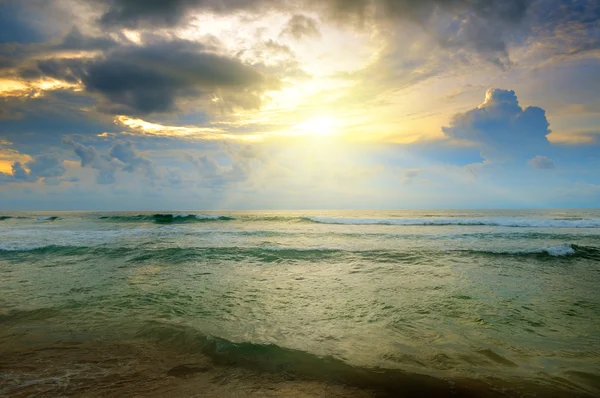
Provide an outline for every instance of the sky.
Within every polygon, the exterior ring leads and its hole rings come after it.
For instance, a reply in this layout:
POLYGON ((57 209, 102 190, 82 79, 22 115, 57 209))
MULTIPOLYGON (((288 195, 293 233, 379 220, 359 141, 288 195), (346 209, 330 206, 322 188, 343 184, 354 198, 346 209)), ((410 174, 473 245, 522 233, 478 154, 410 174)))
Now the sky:
POLYGON ((600 2, 596 0, 139 0, 0 0, 0 211, 39 210, 395 209, 510 208, 571 208, 600 207, 600 2))

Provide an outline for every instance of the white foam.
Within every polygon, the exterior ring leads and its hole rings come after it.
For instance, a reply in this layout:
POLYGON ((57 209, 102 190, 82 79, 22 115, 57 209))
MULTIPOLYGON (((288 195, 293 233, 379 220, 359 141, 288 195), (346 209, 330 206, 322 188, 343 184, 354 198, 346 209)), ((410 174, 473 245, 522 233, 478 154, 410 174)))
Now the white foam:
POLYGON ((46 245, 23 245, 7 244, 3 244, 1 245, 0 246, 0 251, 16 251, 14 252, 21 251, 30 251, 40 249, 48 246, 46 245))
POLYGON ((189 215, 191 214, 182 213, 178 213, 176 214, 172 214, 173 218, 187 218, 192 216, 199 220, 217 220, 221 218, 223 216, 219 215, 215 215, 197 214, 189 215))
POLYGON ((575 254, 575 251, 572 245, 567 244, 567 245, 556 246, 554 247, 550 247, 544 250, 550 255, 553 256, 564 256, 571 255, 575 254))
POLYGON ((555 228, 600 228, 600 219, 576 220, 529 219, 507 218, 421 218, 354 218, 332 217, 306 217, 306 219, 319 223, 328 224, 361 225, 394 225, 417 226, 421 225, 425 226, 458 225, 471 225, 511 227, 555 228))
POLYGON ((223 216, 217 215, 207 215, 199 214, 194 216, 200 220, 217 220, 221 218, 223 216))
POLYGON ((491 250, 486 252, 490 253, 501 254, 512 254, 516 255, 521 254, 541 254, 545 253, 551 256, 559 257, 564 256, 568 256, 577 253, 571 244, 565 244, 563 245, 555 246, 551 247, 534 249, 514 250, 491 250))

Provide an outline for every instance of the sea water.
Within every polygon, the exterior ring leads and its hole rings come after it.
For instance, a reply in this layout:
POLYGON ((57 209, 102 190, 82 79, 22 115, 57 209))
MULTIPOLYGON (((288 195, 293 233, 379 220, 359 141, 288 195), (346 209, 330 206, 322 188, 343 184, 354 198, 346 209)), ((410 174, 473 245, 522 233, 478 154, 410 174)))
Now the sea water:
POLYGON ((592 396, 600 394, 600 210, 562 210, 504 211, 375 211, 52 213, 0 214, 0 395, 115 394, 161 395, 211 392, 216 396, 237 392, 285 395, 379 394, 490 395, 592 396))

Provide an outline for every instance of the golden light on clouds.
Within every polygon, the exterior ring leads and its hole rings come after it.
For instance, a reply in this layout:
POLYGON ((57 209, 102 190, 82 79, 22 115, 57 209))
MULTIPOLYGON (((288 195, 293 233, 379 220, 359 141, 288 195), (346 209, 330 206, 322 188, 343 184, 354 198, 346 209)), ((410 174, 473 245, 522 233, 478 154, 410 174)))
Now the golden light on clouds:
POLYGON ((252 141, 260 140, 262 137, 256 134, 231 134, 217 128, 208 128, 192 126, 172 126, 149 122, 138 118, 133 118, 123 115, 115 116, 114 122, 128 128, 133 132, 144 135, 151 135, 173 137, 184 137, 211 140, 219 140, 224 139, 229 140, 252 141))
POLYGON ((29 86, 22 81, 6 78, 2 78, 4 79, 0 79, 0 96, 18 96, 24 91, 28 90, 29 86))
POLYGON ((20 162, 24 165, 25 164, 32 159, 29 155, 21 153, 15 150, 8 147, 9 143, 5 141, 0 140, 0 172, 8 174, 12 174, 12 165, 16 162, 20 162))
POLYGON ((577 145, 594 143, 600 136, 597 132, 583 131, 560 131, 556 132, 552 131, 547 137, 550 142, 554 144, 573 145, 577 145))
POLYGON ((12 166, 13 162, 12 161, 0 159, 0 171, 1 173, 12 174, 12 166))
POLYGON ((27 82, 10 78, 0 79, 0 96, 13 97, 31 97, 36 98, 44 95, 48 91, 71 89, 75 91, 81 91, 82 87, 78 84, 70 83, 55 79, 48 78, 36 80, 28 81, 27 82))

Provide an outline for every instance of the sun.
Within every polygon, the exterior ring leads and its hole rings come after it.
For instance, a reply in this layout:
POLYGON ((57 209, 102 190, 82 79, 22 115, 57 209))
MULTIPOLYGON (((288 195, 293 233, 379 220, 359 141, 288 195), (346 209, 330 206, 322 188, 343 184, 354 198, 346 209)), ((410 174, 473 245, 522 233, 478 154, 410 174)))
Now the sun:
POLYGON ((317 116, 296 125, 294 129, 304 134, 309 135, 318 135, 322 136, 331 134, 335 132, 337 123, 333 117, 327 116, 317 116))

